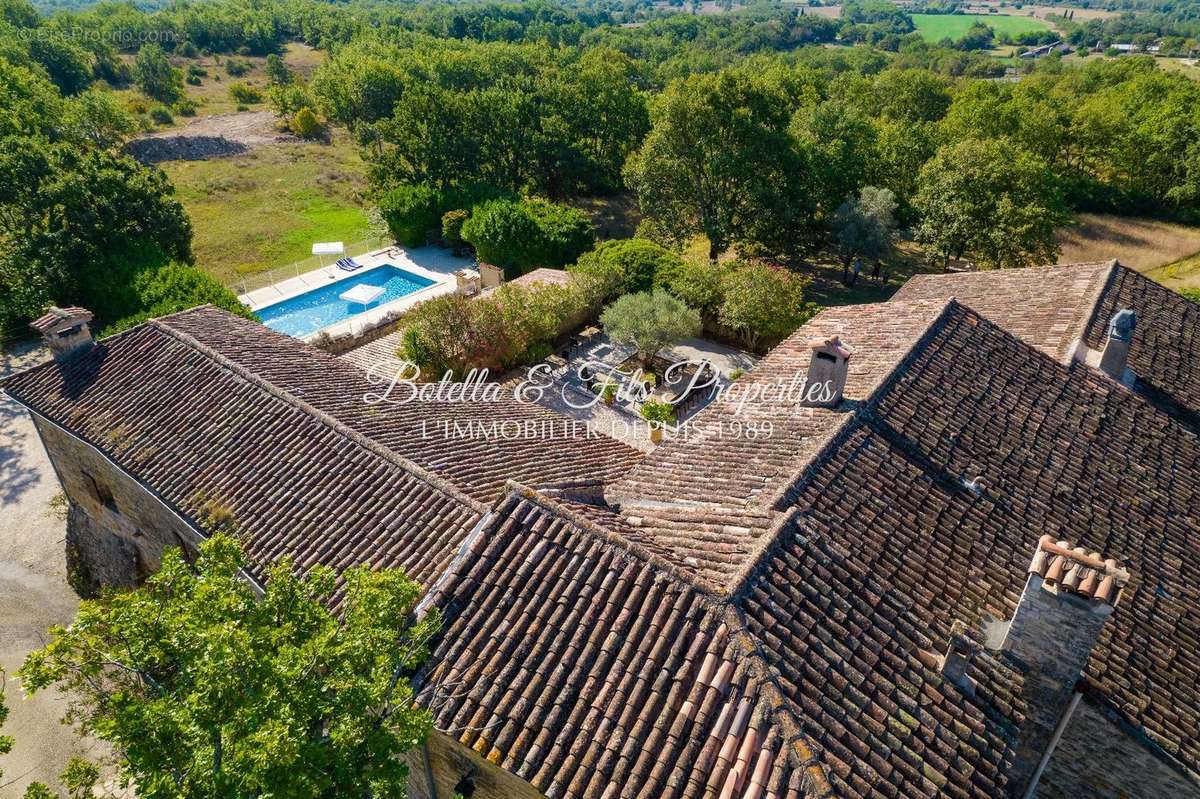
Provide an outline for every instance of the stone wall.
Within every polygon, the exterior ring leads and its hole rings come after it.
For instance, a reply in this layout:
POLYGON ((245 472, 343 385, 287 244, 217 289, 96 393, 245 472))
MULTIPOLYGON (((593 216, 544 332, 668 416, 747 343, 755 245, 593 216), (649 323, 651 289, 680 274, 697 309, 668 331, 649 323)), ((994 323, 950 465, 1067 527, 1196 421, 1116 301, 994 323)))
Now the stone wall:
POLYGON ((1095 604, 1070 594, 1047 590, 1039 574, 1031 574, 1009 625, 1003 646, 1026 667, 1021 695, 1026 707, 1025 720, 1021 728, 1010 777, 1013 785, 1022 790, 1029 784, 1074 693, 1074 688, 1104 625, 1112 612, 1112 607, 1103 603, 1095 604))
POLYGON ((1036 793, 1037 799, 1075 799, 1082 796, 1106 799, 1200 799, 1200 787, 1182 773, 1152 754, 1148 748, 1118 727, 1106 714, 1105 709, 1094 707, 1086 699, 1079 704, 1040 781, 1036 793))
POLYGON ((544 795, 522 780, 512 775, 446 735, 435 731, 428 738, 426 745, 436 793, 430 791, 422 753, 417 749, 408 756, 410 771, 408 794, 412 799, 454 799, 457 787, 466 785, 465 777, 473 791, 469 791, 471 799, 545 799, 544 795))
POLYGON ((93 448, 35 415, 34 420, 69 503, 66 540, 68 573, 72 586, 82 597, 95 596, 103 586, 130 587, 139 584, 159 567, 163 550, 171 546, 184 546, 189 555, 194 554, 200 540, 199 535, 151 493, 93 448))

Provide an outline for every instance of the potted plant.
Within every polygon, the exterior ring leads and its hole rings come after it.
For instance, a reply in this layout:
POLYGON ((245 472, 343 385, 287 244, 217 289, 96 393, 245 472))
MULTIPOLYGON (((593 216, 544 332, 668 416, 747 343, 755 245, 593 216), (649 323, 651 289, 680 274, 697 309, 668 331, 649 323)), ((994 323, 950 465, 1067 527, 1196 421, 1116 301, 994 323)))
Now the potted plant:
POLYGON ((609 379, 605 379, 604 381, 593 384, 592 388, 595 393, 599 395, 606 405, 613 405, 617 392, 617 384, 613 381, 609 379))
POLYGON ((663 436, 663 427, 675 421, 675 408, 671 403, 653 400, 648 400, 641 405, 641 414, 650 424, 650 439, 655 443, 660 443, 663 436))

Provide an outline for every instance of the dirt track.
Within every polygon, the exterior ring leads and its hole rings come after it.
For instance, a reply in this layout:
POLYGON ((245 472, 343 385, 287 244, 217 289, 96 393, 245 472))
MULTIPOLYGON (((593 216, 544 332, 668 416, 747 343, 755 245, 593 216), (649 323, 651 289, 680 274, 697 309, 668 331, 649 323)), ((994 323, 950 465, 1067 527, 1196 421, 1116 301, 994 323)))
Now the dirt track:
MULTIPOLYGON (((56 787, 58 775, 72 755, 96 756, 95 744, 79 740, 70 729, 59 724, 66 704, 52 690, 26 700, 13 673, 29 652, 43 644, 48 626, 69 623, 75 614, 79 600, 66 581, 64 550, 65 523, 50 502, 61 490, 28 414, 12 400, 0 394, 0 668, 8 673, 4 692, 11 714, 2 732, 17 739, 12 753, 0 759, 4 776, 0 780, 0 797, 20 797, 28 783, 39 780, 56 787)), ((0 353, 0 377, 43 359, 43 350, 27 350, 16 354, 0 353)))
POLYGON ((126 149, 143 163, 156 163, 173 160, 201 160, 242 154, 254 148, 281 142, 294 142, 300 139, 276 129, 276 118, 273 112, 265 110, 216 115, 195 119, 180 127, 148 134, 129 143, 126 149))

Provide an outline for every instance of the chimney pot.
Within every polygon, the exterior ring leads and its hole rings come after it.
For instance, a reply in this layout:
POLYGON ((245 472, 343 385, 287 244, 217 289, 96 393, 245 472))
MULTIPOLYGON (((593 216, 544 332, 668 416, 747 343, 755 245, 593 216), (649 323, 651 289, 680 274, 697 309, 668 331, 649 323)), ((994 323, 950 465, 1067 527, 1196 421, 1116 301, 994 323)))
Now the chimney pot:
POLYGON ((827 338, 812 339, 808 342, 812 353, 806 379, 804 398, 801 404, 810 407, 835 407, 842 401, 848 370, 848 366, 853 350, 842 343, 839 337, 835 335, 827 338))
POLYGON ((83 308, 75 307, 61 308, 53 305, 44 315, 31 323, 30 327, 42 335, 44 341, 57 361, 62 361, 93 346, 94 340, 89 324, 94 314, 83 308))
POLYGON ((1109 323, 1106 343, 1102 353, 1099 368, 1111 378, 1120 382, 1126 382, 1127 364, 1128 355, 1137 321, 1135 312, 1130 309, 1122 309, 1113 316, 1109 323))

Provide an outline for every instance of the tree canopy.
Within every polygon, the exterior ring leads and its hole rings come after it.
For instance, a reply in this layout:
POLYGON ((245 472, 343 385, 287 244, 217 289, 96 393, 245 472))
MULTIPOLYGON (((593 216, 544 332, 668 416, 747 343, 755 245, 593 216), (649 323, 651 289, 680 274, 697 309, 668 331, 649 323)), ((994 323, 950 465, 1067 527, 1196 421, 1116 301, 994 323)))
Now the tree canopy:
POLYGON ((415 622, 410 619, 421 588, 398 571, 355 567, 339 575, 321 566, 300 575, 287 559, 270 568, 261 598, 244 576, 245 560, 235 538, 221 533, 204 542, 193 564, 176 549, 166 551, 161 569, 138 589, 83 602, 71 626, 52 628, 50 644, 28 656, 19 673, 24 690, 33 694, 58 684, 70 699, 69 717, 77 728, 114 746, 117 770, 145 799, 179 799, 183 797, 340 796, 403 797, 407 771, 401 755, 422 741, 432 725, 427 712, 416 708, 406 676, 421 662, 439 623, 436 611, 415 622))

